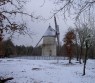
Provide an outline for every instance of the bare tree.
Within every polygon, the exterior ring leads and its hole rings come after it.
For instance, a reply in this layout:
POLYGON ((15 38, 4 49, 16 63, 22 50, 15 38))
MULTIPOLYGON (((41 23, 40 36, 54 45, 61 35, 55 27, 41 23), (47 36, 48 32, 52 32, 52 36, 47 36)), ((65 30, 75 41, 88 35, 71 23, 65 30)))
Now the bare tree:
POLYGON ((93 37, 92 30, 87 27, 89 26, 85 25, 84 26, 84 33, 85 37, 84 44, 86 51, 85 50, 84 62, 83 75, 85 75, 85 70, 87 61, 89 48, 92 46, 93 37))
POLYGON ((23 21, 23 19, 22 15, 28 16, 32 19, 38 19, 38 17, 35 17, 31 14, 27 14, 29 13, 25 12, 23 8, 27 1, 23 0, 0 0, 0 31, 2 31, 2 34, 7 33, 5 34, 10 34, 10 36, 13 36, 14 33, 26 34, 27 33, 27 29, 26 22, 23 21))
POLYGON ((84 32, 83 28, 78 28, 80 29, 77 29, 80 42, 80 48, 79 61, 81 65, 81 61, 83 54, 83 50, 85 39, 86 38, 84 34, 86 33, 84 32))
POLYGON ((94 29, 90 28, 92 27, 89 27, 87 23, 86 24, 82 24, 81 28, 77 28, 78 36, 79 38, 77 39, 81 42, 79 42, 80 48, 80 54, 79 58, 80 56, 79 61, 81 64, 81 59, 83 58, 84 65, 83 70, 83 75, 85 75, 85 70, 88 56, 88 52, 93 43, 94 39, 93 40, 94 36, 93 31, 94 29), (85 49, 85 53, 83 57, 83 49, 85 49))
POLYGON ((65 19, 67 16, 73 16, 76 20, 82 15, 84 15, 82 14, 86 12, 87 15, 88 12, 92 13, 93 12, 94 14, 95 8, 94 10, 95 4, 95 0, 51 0, 53 1, 56 6, 57 4, 57 7, 54 11, 54 13, 52 17, 51 15, 51 19, 54 15, 59 13, 60 11, 63 15, 65 19))

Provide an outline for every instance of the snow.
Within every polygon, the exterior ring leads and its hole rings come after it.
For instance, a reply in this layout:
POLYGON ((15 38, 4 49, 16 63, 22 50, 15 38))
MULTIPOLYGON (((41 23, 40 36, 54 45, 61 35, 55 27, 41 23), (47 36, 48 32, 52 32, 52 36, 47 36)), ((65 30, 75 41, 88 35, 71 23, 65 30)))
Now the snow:
POLYGON ((76 63, 76 61, 74 60, 71 62, 74 64, 68 64, 68 60, 60 60, 57 64, 57 60, 37 60, 21 59, 16 59, 13 58, 9 59, 0 59, 0 76, 7 77, 13 77, 14 79, 10 81, 6 82, 9 83, 94 83, 95 81, 95 60, 89 60, 87 61, 86 74, 85 76, 82 76, 83 66, 83 64, 76 63))
POLYGON ((56 31, 49 25, 48 29, 46 31, 43 36, 55 36, 56 35, 56 31))

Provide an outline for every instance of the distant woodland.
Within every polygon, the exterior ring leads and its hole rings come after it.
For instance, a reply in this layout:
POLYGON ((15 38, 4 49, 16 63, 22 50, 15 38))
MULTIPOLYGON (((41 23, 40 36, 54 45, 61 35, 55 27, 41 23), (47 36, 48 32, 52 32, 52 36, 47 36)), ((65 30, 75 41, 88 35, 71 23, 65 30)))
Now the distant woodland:
MULTIPOLYGON (((2 57, 8 57, 23 56, 37 56, 35 55, 40 56, 41 56, 42 46, 41 45, 37 47, 29 46, 19 45, 21 46, 14 45, 12 41, 9 39, 5 41, 3 41, 3 48, 4 56, 2 57)), ((72 48, 73 46, 72 57, 78 57, 79 54, 80 56, 80 46, 76 45, 78 44, 74 44, 73 43, 72 48), (76 48, 77 46, 77 50, 76 48)), ((68 56, 66 51, 65 44, 61 46, 60 47, 59 55, 57 56, 68 56)), ((95 48, 94 50, 95 46, 93 46, 89 49, 88 56, 89 54, 89 58, 95 58, 95 48)), ((85 48, 83 48, 82 51, 83 51, 82 56, 82 58, 85 54, 85 48)))

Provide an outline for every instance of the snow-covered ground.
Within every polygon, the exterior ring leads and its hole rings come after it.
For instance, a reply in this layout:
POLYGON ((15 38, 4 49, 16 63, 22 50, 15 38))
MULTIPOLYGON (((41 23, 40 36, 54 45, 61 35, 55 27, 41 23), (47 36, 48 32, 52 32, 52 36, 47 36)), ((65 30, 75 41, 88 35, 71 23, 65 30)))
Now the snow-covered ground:
POLYGON ((86 74, 85 76, 82 76, 83 68, 83 64, 76 63, 76 61, 74 60, 71 62, 74 64, 68 64, 68 60, 60 60, 57 64, 57 61, 55 60, 36 60, 20 59, 14 59, 10 58, 12 59, 0 59, 0 76, 7 77, 13 77, 14 79, 10 81, 6 82, 9 83, 95 83, 95 60, 89 60, 87 61, 86 74))

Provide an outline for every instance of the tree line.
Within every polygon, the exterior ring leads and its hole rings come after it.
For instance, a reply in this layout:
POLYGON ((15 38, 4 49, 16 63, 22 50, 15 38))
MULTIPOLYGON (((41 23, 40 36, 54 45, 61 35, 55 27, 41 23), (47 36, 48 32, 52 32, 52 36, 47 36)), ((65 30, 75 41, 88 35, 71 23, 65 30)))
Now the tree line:
POLYGON ((18 46, 19 45, 14 45, 14 43, 10 40, 12 39, 7 39, 9 40, 3 41, 2 50, 3 48, 3 56, 1 57, 9 57, 12 56, 10 57, 15 56, 30 55, 33 55, 33 46, 26 46, 22 45, 18 46))
MULTIPOLYGON (((12 41, 9 39, 10 40, 3 41, 3 49, 5 56, 6 57, 11 55, 15 55, 19 56, 26 55, 36 56, 37 55, 41 56, 42 49, 42 45, 41 45, 37 47, 29 46, 19 45, 21 46, 15 45, 14 45, 12 41)), ((77 38, 77 41, 75 37, 74 42, 72 45, 72 52, 71 50, 72 54, 72 57, 76 57, 77 60, 80 58, 83 58, 85 54, 86 49, 84 45, 80 45, 78 44, 79 40, 77 38), (80 56, 81 54, 81 57, 80 56)), ((65 43, 64 44, 60 46, 60 48, 59 55, 57 56, 61 56, 68 57, 68 54, 66 53, 70 53, 66 51, 65 43)), ((95 48, 94 50, 95 46, 95 45, 92 45, 91 45, 88 51, 88 55, 90 55, 88 57, 93 59, 94 57, 95 59, 95 48)), ((67 34, 69 32, 68 30, 67 34)), ((64 42, 66 41, 62 41, 64 42)), ((92 43, 94 44, 94 42, 92 43)))

